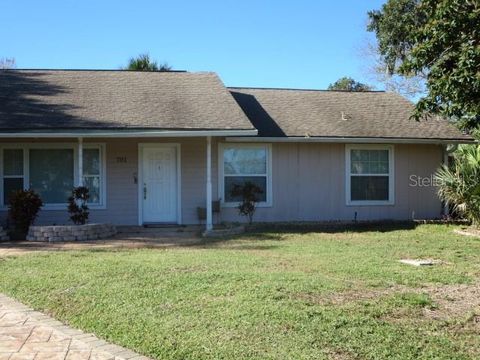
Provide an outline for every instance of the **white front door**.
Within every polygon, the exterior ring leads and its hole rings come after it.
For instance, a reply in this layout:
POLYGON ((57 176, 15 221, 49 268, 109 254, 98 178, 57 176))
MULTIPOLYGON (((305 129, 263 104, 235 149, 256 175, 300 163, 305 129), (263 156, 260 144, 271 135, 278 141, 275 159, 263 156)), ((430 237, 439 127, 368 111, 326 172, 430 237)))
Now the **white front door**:
POLYGON ((142 183, 140 187, 142 203, 142 217, 143 223, 178 223, 178 195, 177 182, 178 178, 177 159, 177 147, 174 145, 161 145, 157 146, 147 146, 143 147, 142 158, 142 183))

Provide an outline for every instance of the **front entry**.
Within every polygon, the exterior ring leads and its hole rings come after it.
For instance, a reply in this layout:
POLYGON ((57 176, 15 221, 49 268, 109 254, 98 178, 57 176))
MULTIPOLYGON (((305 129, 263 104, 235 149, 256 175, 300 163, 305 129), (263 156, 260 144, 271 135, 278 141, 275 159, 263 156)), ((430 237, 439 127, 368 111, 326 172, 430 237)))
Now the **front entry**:
POLYGON ((142 210, 141 222, 144 224, 155 223, 179 223, 178 208, 179 204, 178 197, 178 170, 177 157, 179 156, 176 145, 144 145, 141 149, 142 173, 140 185, 140 194, 142 210))

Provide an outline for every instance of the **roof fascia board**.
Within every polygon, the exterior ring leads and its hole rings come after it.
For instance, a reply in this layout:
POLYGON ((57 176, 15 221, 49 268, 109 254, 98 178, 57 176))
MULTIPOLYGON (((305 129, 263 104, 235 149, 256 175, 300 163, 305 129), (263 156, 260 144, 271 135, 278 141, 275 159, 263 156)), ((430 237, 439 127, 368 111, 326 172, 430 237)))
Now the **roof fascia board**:
POLYGON ((74 137, 95 138, 126 138, 159 137, 192 137, 215 136, 219 137, 232 136, 256 136, 259 132, 253 129, 251 130, 145 130, 141 131, 109 130, 73 131, 33 131, 11 132, 0 132, 0 138, 70 138, 74 137))
POLYGON ((380 137, 376 138, 365 138, 357 137, 353 138, 341 137, 227 137, 226 142, 275 142, 279 143, 286 142, 317 143, 381 143, 390 144, 394 143, 403 144, 401 143, 410 144, 472 144, 478 142, 473 139, 434 139, 436 138, 428 139, 402 138, 384 138, 380 137))

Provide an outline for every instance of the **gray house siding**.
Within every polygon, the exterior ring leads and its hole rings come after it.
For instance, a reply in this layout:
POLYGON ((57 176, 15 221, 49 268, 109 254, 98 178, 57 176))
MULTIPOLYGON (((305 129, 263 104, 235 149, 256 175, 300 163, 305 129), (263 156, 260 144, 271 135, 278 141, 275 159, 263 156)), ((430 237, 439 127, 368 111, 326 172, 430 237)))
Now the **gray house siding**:
MULTIPOLYGON (((411 219, 413 214, 417 219, 437 218, 441 216, 441 203, 438 198, 434 187, 409 187, 410 175, 430 177, 442 163, 442 148, 438 145, 395 145, 395 204, 388 206, 347 206, 345 190, 345 145, 336 143, 272 143, 272 207, 258 208, 255 221, 307 221, 352 220, 356 211, 358 220, 391 219, 411 219)), ((197 206, 205 207, 206 194, 206 138, 164 138, 162 139, 106 139, 84 140, 88 142, 104 143, 106 148, 106 173, 107 187, 106 209, 91 210, 91 222, 109 222, 120 225, 138 225, 138 185, 134 182, 138 174, 138 143, 179 143, 181 148, 181 208, 182 224, 198 224, 197 206), (126 161, 118 161, 123 157, 126 161)), ((68 223, 67 211, 51 210, 42 210, 38 220, 39 224, 68 223)), ((213 199, 219 199, 218 188, 218 141, 214 137, 212 147, 212 167, 213 199)), ((219 217, 214 215, 214 221, 244 221, 237 213, 236 208, 223 208, 219 217)), ((0 215, 5 220, 6 211, 1 211, 0 215)), ((75 139, 60 141, 76 143, 75 139)), ((37 142, 45 143, 52 141, 46 139, 37 142)))
MULTIPOLYGON (((310 221, 353 220, 356 212, 358 220, 394 219, 399 220, 415 218, 420 219, 440 218, 442 209, 442 205, 436 193, 435 187, 418 187, 410 186, 410 175, 425 177, 430 177, 442 163, 443 149, 438 145, 394 145, 395 185, 395 205, 369 206, 347 206, 345 186, 345 145, 336 143, 329 144, 311 143, 274 143, 272 149, 272 180, 273 192, 272 207, 258 208, 255 217, 255 221, 310 221)), ((237 209, 222 209, 222 219, 228 221, 238 221, 237 209)))
MULTIPOLYGON (((90 222, 109 222, 119 225, 138 225, 138 186, 135 182, 135 178, 138 178, 138 143, 180 143, 181 163, 181 207, 182 223, 189 224, 199 223, 197 213, 197 206, 205 206, 206 180, 206 138, 164 138, 160 140, 152 138, 134 139, 101 139, 85 140, 85 144, 91 142, 105 144, 106 154, 106 178, 107 186, 106 209, 90 209, 90 222), (118 158, 125 158, 126 162, 118 161, 118 158)), ((40 212, 37 224, 63 224, 69 222, 67 211, 57 210, 44 210, 40 212)), ((78 140, 74 139, 55 140, 51 139, 34 140, 26 138, 22 143, 50 143, 57 142, 74 144, 78 140)), ((216 159, 216 152, 212 151, 213 160, 212 177, 215 199, 217 194, 216 159)), ((3 223, 6 217, 6 211, 2 210, 0 213, 0 217, 3 223)), ((216 149, 216 141, 213 141, 213 148, 216 149)), ((13 140, 8 143, 18 142, 13 140)))

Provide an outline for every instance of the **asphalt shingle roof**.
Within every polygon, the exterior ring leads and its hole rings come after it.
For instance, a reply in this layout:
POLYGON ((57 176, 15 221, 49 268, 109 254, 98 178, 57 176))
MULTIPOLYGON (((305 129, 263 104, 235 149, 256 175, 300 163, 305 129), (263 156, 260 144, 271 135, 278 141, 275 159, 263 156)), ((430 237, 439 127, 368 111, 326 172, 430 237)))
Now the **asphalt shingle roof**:
POLYGON ((229 88, 232 94, 259 132, 259 136, 268 137, 286 136, 291 137, 318 137, 379 138, 428 139, 441 139, 470 140, 470 136, 464 134, 444 119, 432 117, 427 120, 417 121, 410 119, 412 112, 413 104, 398 94, 386 92, 355 92, 281 89, 229 88))
POLYGON ((85 70, 0 70, 0 131, 72 129, 217 130, 259 130, 259 137, 287 137, 376 138, 463 140, 471 139, 445 120, 435 117, 417 122, 410 119, 413 104, 397 94, 381 92, 353 92, 281 89, 226 88, 216 73, 154 72, 85 70))
POLYGON ((0 130, 27 129, 94 129, 98 128, 157 129, 253 129, 253 126, 215 73, 160 72, 65 70, 8 70, 0 72, 0 130))

